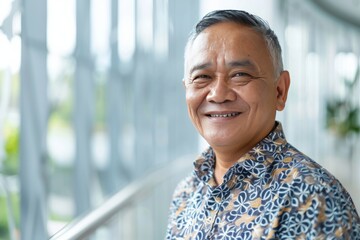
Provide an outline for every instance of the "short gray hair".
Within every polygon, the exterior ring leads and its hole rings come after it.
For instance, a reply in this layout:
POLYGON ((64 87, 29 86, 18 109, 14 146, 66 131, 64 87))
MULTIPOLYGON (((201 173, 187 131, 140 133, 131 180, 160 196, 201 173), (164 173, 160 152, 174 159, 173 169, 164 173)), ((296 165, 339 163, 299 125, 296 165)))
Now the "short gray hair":
POLYGON ((259 17, 251 14, 245 11, 239 10, 216 10, 207 14, 197 23, 195 27, 191 33, 186 46, 185 51, 185 58, 189 48, 198 35, 207 28, 215 24, 225 22, 231 22, 238 23, 242 25, 247 26, 253 29, 261 34, 264 38, 273 61, 274 68, 277 74, 280 74, 283 70, 282 51, 277 36, 266 21, 259 17))

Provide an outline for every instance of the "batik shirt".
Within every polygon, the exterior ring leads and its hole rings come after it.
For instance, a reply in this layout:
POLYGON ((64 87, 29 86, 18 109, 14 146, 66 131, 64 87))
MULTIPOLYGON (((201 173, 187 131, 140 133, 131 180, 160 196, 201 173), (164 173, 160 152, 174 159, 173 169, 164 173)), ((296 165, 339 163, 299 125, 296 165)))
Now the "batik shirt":
POLYGON ((225 174, 221 185, 217 185, 214 179, 214 169, 216 158, 211 147, 204 152, 200 158, 196 160, 194 172, 177 186, 171 205, 166 240, 194 239, 198 240, 223 239, 229 240, 236 239, 246 240, 252 239, 343 239, 360 240, 360 220, 350 196, 337 179, 318 164, 300 152, 286 141, 280 122, 271 133, 237 161, 225 174))

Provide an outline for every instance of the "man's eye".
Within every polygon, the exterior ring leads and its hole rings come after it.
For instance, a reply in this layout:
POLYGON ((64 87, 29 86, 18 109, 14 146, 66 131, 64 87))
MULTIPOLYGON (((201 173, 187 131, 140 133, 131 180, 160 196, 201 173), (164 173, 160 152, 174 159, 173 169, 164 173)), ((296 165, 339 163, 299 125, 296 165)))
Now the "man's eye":
POLYGON ((243 72, 239 72, 239 73, 234 74, 234 77, 251 77, 251 75, 247 73, 243 72))
POLYGON ((252 75, 249 74, 244 72, 240 72, 235 74, 234 74, 232 78, 232 82, 233 82, 238 85, 245 85, 249 83, 252 79, 253 78, 252 75))
POLYGON ((210 75, 202 74, 198 74, 200 75, 195 75, 195 76, 189 79, 189 84, 190 84, 197 88, 201 88, 207 86, 211 81, 212 77, 210 75))
POLYGON ((198 85, 202 85, 206 84, 211 80, 211 76, 210 75, 202 74, 200 75, 196 75, 195 77, 191 78, 190 83, 192 83, 198 85))
POLYGON ((205 80, 210 79, 212 78, 208 75, 203 74, 201 75, 195 76, 193 79, 193 81, 200 80, 205 80))

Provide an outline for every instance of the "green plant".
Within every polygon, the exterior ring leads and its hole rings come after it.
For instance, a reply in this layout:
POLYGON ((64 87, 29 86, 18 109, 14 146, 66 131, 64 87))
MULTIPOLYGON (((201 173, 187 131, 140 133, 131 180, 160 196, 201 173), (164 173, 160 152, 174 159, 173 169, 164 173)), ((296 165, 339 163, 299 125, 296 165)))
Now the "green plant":
POLYGON ((0 170, 2 174, 7 175, 14 175, 18 173, 18 169, 19 159, 18 161, 19 155, 19 130, 16 128, 8 128, 8 130, 5 135, 5 160, 4 158, 2 169, 0 170))
MULTIPOLYGON (((7 210, 6 212, 5 209, 10 206, 7 206, 7 205, 5 196, 0 196, 0 209, 4 210, 4 211, 0 211, 0 239, 5 240, 10 239, 10 235, 8 225, 8 221, 7 210)), ((17 226, 19 226, 20 206, 20 201, 18 193, 14 193, 10 194, 10 201, 12 201, 14 209, 13 208, 14 212, 15 224, 17 226)))
POLYGON ((344 79, 345 89, 346 87, 346 93, 344 98, 331 99, 327 101, 326 108, 326 127, 332 131, 341 138, 347 138, 353 135, 358 136, 360 133, 360 123, 359 118, 360 112, 359 103, 354 103, 353 98, 355 96, 359 96, 354 94, 354 90, 360 78, 360 64, 358 66, 353 80, 344 79))

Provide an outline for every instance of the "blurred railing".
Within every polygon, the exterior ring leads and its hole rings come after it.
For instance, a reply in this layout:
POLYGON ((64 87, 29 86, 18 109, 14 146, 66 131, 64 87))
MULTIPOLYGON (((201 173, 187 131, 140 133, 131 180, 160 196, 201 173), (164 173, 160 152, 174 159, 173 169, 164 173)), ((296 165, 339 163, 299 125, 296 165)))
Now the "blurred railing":
POLYGON ((179 159, 168 164, 129 184, 113 196, 100 206, 84 216, 76 219, 51 237, 50 240, 71 240, 88 238, 95 239, 124 239, 128 240, 139 239, 163 239, 165 235, 168 208, 171 200, 171 195, 178 181, 191 172, 191 160, 194 156, 187 156, 179 159))
POLYGON ((18 179, 16 175, 11 176, 7 176, 0 173, 0 198, 4 198, 5 200, 5 204, 6 214, 5 216, 7 220, 7 222, 9 233, 8 239, 13 240, 14 240, 18 239, 16 234, 18 231, 16 224, 16 219, 14 211, 14 206, 11 195, 18 192, 18 179))

